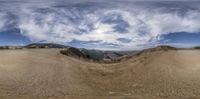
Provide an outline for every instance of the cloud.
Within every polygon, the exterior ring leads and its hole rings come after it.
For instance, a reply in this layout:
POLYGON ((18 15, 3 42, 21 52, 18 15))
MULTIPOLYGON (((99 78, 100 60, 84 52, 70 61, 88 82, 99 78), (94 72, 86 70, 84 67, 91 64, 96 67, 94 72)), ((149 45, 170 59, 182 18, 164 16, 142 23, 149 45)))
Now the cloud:
POLYGON ((4 27, 5 22, 6 24, 5 14, 1 13, 0 16, 0 20, 2 20, 0 23, 0 29, 1 31, 4 27))
MULTIPOLYGON (((64 43, 68 44, 74 40, 82 42, 87 42, 87 44, 92 44, 94 48, 109 49, 138 49, 146 47, 157 44, 159 44, 158 40, 162 39, 160 35, 165 35, 171 33, 180 32, 195 33, 199 33, 200 29, 200 13, 198 8, 196 9, 191 8, 190 5, 184 6, 168 6, 171 4, 163 4, 166 6, 160 6, 156 3, 151 4, 144 4, 140 5, 134 4, 119 4, 117 3, 112 7, 105 5, 102 7, 101 3, 91 3, 89 6, 88 3, 73 4, 64 6, 58 6, 53 3, 45 6, 39 6, 35 7, 30 4, 22 7, 19 7, 20 11, 18 14, 14 10, 14 15, 18 17, 18 18, 14 20, 6 18, 7 13, 0 13, 0 30, 6 29, 6 23, 12 24, 16 23, 14 26, 20 29, 22 35, 27 37, 34 42, 38 42, 42 41, 47 42, 64 43), (183 10, 179 8, 186 8, 183 10), (12 20, 9 23, 8 20, 12 20), (93 41, 99 41, 94 43, 93 41)), ((13 12, 13 11, 8 10, 8 12, 13 12)))

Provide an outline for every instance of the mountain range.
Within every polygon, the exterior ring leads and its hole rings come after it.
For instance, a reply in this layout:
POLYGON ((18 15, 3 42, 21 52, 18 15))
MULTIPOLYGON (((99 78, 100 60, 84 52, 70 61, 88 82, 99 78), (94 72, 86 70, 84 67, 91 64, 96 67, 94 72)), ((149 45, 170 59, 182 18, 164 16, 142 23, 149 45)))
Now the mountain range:
POLYGON ((192 48, 176 48, 171 46, 163 45, 152 48, 142 50, 130 51, 108 51, 92 49, 81 48, 77 48, 60 44, 52 43, 33 43, 23 46, 1 46, 0 49, 46 49, 50 48, 63 49, 59 52, 62 54, 76 58, 90 60, 90 61, 103 62, 118 62, 122 60, 126 57, 127 58, 131 56, 136 54, 136 55, 141 53, 148 52, 156 51, 161 50, 165 50, 165 51, 169 50, 188 49, 199 49, 200 47, 197 46, 192 48))

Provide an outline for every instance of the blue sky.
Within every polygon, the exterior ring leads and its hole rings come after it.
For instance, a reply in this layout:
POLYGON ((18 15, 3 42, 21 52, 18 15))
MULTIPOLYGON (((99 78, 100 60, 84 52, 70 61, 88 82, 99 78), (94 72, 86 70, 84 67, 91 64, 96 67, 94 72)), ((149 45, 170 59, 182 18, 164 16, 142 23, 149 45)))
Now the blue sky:
POLYGON ((31 41, 26 37, 20 34, 20 31, 17 29, 11 29, 4 31, 0 32, 0 45, 25 45, 31 43, 31 41))
POLYGON ((34 0, 36 1, 28 0, 0 0, 0 45, 25 45, 31 43, 39 42, 58 43, 77 47, 94 49, 115 50, 137 50, 164 44, 179 47, 187 47, 198 46, 200 43, 200 2, 196 1, 184 1, 180 0, 176 1, 171 1, 157 0, 153 1, 145 0, 141 1, 131 0, 64 0, 34 0))

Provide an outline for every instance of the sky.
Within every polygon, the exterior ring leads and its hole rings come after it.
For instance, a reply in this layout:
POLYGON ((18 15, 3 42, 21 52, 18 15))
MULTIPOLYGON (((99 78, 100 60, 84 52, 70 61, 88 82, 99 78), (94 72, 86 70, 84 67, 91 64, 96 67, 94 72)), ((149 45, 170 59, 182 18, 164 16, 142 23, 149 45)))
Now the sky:
POLYGON ((200 1, 188 1, 180 0, 174 1, 156 0, 152 1, 148 0, 77 0, 0 0, 0 45, 24 45, 32 43, 55 43, 68 45, 80 48, 111 50, 137 50, 160 45, 169 45, 177 47, 191 47, 200 45, 200 1))

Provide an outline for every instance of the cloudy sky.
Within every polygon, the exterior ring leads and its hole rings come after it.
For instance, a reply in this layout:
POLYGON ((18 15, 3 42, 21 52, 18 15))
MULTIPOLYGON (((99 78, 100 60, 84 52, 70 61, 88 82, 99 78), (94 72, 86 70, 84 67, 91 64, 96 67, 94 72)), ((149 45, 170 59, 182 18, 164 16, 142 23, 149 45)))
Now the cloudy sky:
POLYGON ((0 45, 23 45, 35 42, 46 43, 55 43, 64 44, 77 47, 94 49, 115 50, 134 50, 166 44, 167 45, 171 45, 179 47, 188 47, 200 45, 200 2, 196 1, 169 1, 159 0, 153 1, 145 0, 141 1, 131 0, 0 0, 0 45))

